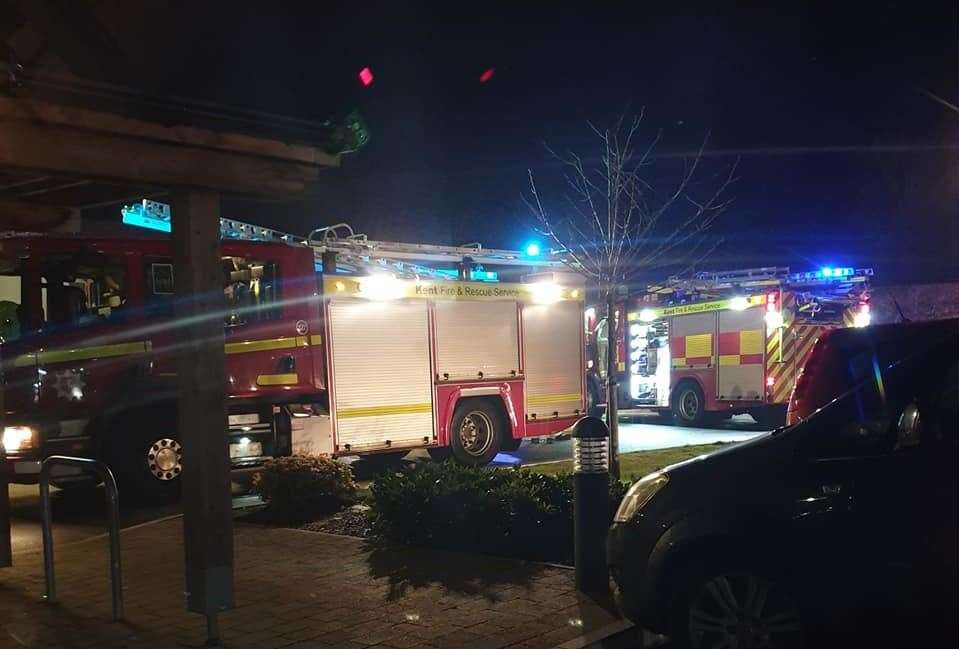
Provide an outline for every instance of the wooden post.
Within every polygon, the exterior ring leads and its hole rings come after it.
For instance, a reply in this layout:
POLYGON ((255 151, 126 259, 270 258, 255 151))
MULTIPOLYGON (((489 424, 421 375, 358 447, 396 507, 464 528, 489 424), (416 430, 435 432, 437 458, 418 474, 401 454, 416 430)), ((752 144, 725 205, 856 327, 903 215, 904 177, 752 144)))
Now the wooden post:
POLYGON ((172 236, 179 351, 177 355, 179 432, 183 449, 183 486, 184 540, 187 610, 207 615, 209 628, 216 629, 216 613, 233 607, 233 548, 229 453, 225 404, 225 361, 223 320, 224 296, 219 234, 219 193, 207 190, 179 189, 172 193, 172 236))
MULTIPOLYGON (((12 547, 9 501, 9 489, 8 485, 9 477, 6 459, 5 450, 0 443, 0 568, 12 566, 12 547)), ((0 433, 5 428, 5 395, 6 383, 2 365, 0 365, 0 433)))

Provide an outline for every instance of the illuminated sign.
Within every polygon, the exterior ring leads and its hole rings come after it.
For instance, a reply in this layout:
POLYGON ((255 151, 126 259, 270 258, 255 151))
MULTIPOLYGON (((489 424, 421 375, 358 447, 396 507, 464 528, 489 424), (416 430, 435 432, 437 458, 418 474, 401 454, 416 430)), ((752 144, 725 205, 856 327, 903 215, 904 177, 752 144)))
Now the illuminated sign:
POLYGON ((171 232, 171 209, 169 205, 144 199, 141 203, 130 206, 124 206, 121 210, 123 223, 129 225, 168 233, 171 232))
POLYGON ((357 297, 375 300, 384 300, 416 298, 438 300, 512 300, 542 304, 548 304, 560 301, 583 301, 583 291, 579 288, 558 285, 548 282, 522 284, 439 280, 435 281, 401 280, 386 275, 373 275, 361 277, 339 276, 324 276, 324 292, 329 297, 357 297))
POLYGON ((754 295, 747 297, 736 297, 728 299, 678 305, 674 306, 657 308, 645 308, 639 312, 630 312, 627 317, 629 322, 646 322, 665 317, 731 309, 738 310, 764 304, 766 299, 766 295, 754 295))

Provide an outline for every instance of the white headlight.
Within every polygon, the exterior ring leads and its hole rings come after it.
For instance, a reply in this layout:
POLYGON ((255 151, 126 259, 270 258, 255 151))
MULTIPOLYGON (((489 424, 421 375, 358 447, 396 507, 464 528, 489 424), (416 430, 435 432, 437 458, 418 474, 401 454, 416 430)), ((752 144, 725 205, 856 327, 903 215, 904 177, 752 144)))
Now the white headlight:
POLYGON ((359 280, 360 287, 359 295, 364 298, 377 301, 398 299, 403 296, 403 283, 391 275, 381 274, 376 274, 364 277, 359 280))
POLYGON ((562 287, 556 283, 550 282, 538 282, 530 285, 533 301, 537 304, 552 304, 562 299, 562 287))
POLYGON ((624 523, 629 522, 668 482, 668 474, 656 472, 644 477, 630 487, 620 505, 614 518, 615 522, 624 523))
POLYGON ((656 312, 652 309, 646 308, 641 310, 638 317, 641 322, 653 322, 656 318, 656 312))
POLYGON ((33 429, 27 426, 8 426, 3 429, 2 443, 7 452, 16 452, 34 446, 34 433, 33 429))
POLYGON ((729 302, 729 308, 733 310, 744 310, 750 307, 750 302, 748 298, 744 296, 736 296, 731 298, 729 302))

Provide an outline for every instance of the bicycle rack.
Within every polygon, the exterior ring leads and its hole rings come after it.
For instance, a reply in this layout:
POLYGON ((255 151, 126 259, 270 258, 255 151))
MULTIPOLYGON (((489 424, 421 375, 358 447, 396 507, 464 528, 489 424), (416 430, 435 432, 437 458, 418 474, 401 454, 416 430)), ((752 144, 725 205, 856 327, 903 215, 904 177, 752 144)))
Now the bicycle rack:
POLYGON ((110 469, 104 464, 91 459, 62 456, 51 456, 43 460, 39 478, 42 515, 42 530, 47 602, 53 604, 57 602, 54 566, 54 553, 52 531, 52 515, 49 486, 51 469, 55 466, 67 466, 79 468, 94 473, 104 484, 107 496, 109 515, 110 563, 112 593, 113 615, 114 622, 124 619, 119 530, 119 498, 115 479, 110 469))

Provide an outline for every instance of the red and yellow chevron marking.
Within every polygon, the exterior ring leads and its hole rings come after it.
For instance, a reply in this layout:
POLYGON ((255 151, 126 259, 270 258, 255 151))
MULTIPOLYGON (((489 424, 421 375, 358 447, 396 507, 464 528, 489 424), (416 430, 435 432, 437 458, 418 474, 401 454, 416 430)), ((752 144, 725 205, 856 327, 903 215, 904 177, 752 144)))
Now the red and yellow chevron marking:
POLYGON ((787 403, 797 377, 816 341, 828 327, 817 325, 794 325, 783 328, 781 341, 779 343, 782 356, 782 362, 770 362, 767 366, 767 377, 773 377, 772 402, 777 403, 787 403))
POLYGON ((670 351, 673 367, 682 367, 707 366, 713 359, 713 335, 708 333, 670 337, 670 351))

